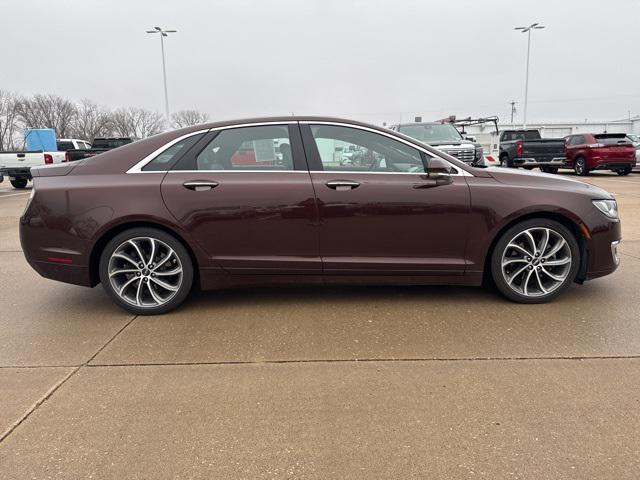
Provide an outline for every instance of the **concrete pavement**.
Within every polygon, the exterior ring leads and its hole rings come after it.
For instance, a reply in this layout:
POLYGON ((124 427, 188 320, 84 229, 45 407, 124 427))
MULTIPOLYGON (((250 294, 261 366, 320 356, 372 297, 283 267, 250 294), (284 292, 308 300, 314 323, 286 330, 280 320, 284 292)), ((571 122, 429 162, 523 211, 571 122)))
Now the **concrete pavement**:
POLYGON ((0 478, 492 478, 636 478, 640 465, 640 318, 636 307, 640 276, 640 175, 625 177, 603 173, 586 179, 617 194, 623 222, 622 265, 615 274, 573 288, 552 304, 529 306, 512 304, 481 288, 302 288, 248 289, 198 294, 180 309, 163 317, 133 317, 114 307, 100 288, 86 289, 43 280, 23 260, 17 234, 17 221, 28 195, 0 190, 0 478))

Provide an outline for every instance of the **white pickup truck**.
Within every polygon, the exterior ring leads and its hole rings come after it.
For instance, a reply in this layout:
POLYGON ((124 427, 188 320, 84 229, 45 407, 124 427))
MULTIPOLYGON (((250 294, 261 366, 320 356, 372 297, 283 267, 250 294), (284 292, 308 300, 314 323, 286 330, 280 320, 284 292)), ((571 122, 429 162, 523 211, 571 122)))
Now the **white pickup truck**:
POLYGON ((25 188, 27 184, 32 178, 30 171, 31 167, 64 162, 68 159, 66 152, 70 150, 83 149, 90 148, 90 144, 84 140, 70 139, 58 139, 57 144, 59 149, 65 151, 0 151, 0 182, 4 181, 4 177, 9 177, 10 182, 14 188, 19 189, 25 188))

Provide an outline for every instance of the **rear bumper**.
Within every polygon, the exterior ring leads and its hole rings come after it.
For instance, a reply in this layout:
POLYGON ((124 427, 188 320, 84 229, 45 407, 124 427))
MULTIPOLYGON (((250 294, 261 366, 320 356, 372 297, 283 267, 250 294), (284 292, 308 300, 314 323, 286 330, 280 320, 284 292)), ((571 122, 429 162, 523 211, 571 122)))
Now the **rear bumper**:
POLYGON ((47 245, 64 245, 68 243, 58 240, 60 234, 45 227, 40 218, 32 218, 26 213, 20 219, 19 229, 21 246, 26 260, 33 269, 43 277, 67 283, 83 286, 93 286, 90 271, 86 257, 81 250, 54 248, 47 245))
POLYGON ((30 266, 42 277, 67 283, 76 285, 89 287, 93 286, 91 281, 89 268, 85 266, 72 265, 43 261, 36 261, 31 259, 25 253, 25 257, 30 266))
POLYGON ((3 176, 13 178, 25 178, 32 179, 32 176, 30 172, 30 167, 2 167, 0 170, 0 174, 3 176))
POLYGON ((560 157, 554 157, 547 159, 536 158, 530 157, 524 157, 514 158, 513 163, 517 166, 530 166, 535 167, 540 166, 544 166, 561 167, 565 165, 566 159, 563 155, 560 157))
POLYGON ((635 158, 631 159, 609 159, 601 161, 597 161, 587 166, 591 170, 610 170, 633 169, 636 165, 636 159, 635 158))

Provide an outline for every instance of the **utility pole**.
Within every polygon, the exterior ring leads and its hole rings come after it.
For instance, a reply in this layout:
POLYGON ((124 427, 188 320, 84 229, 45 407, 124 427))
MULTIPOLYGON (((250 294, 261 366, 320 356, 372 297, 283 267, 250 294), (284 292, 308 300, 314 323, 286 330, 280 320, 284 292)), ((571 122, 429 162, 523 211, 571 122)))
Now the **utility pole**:
POLYGON ((152 34, 159 33, 160 35, 162 62, 163 79, 164 89, 165 110, 165 114, 167 122, 170 122, 169 111, 168 91, 167 87, 166 66, 165 60, 164 39, 170 33, 176 33, 178 30, 165 30, 157 26, 152 29, 146 31, 146 33, 152 34))
POLYGON ((511 125, 513 125, 514 119, 514 117, 516 113, 516 109, 515 105, 518 103, 515 101, 508 102, 510 103, 511 109, 511 125))
POLYGON ((515 27, 515 29, 528 34, 527 45, 526 67, 525 86, 524 100, 523 123, 523 129, 526 129, 527 125, 527 117, 528 95, 529 69, 530 52, 531 38, 531 31, 537 29, 541 29, 546 28, 538 23, 534 23, 526 27, 515 27))

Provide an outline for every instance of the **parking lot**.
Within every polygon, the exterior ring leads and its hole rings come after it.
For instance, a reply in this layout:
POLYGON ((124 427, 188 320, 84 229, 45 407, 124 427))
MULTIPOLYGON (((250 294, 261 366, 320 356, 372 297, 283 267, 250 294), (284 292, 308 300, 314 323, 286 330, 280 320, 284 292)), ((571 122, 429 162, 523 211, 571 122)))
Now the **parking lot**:
POLYGON ((19 247, 18 220, 29 194, 0 184, 0 477, 9 479, 46 478, 500 478, 599 478, 636 479, 640 466, 640 316, 638 312, 640 257, 640 173, 624 177, 609 172, 592 174, 584 180, 614 192, 619 203, 623 227, 620 268, 613 275, 574 287, 556 301, 541 305, 517 305, 486 289, 441 287, 381 287, 244 289, 198 293, 177 311, 158 317, 133 317, 116 308, 101 288, 89 289, 43 280, 28 266, 19 247))

